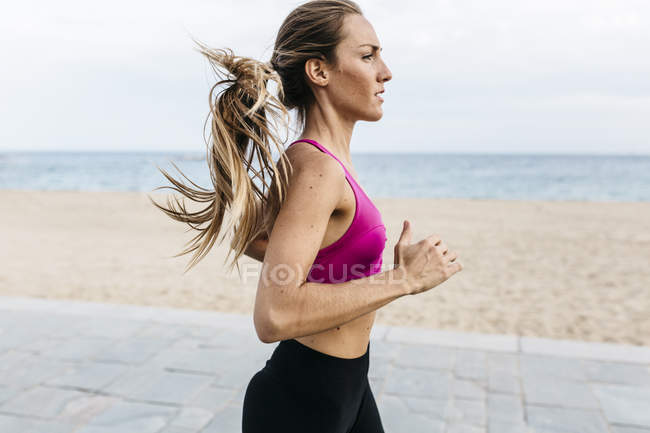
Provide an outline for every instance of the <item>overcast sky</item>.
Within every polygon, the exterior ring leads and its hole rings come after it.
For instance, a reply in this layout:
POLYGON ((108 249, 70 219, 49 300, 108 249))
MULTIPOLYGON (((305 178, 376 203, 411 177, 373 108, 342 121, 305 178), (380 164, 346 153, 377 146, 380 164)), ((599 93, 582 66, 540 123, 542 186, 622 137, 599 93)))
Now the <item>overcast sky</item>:
MULTIPOLYGON (((352 140, 352 152, 539 153, 650 154, 650 2, 646 0, 492 0, 358 1, 379 37, 383 56, 394 76, 386 86, 383 118, 378 122, 358 122, 352 140)), ((267 0, 245 1, 160 0, 95 2, 62 0, 10 2, 0 16, 0 47, 3 65, 0 69, 0 150, 204 150, 203 127, 208 108, 208 92, 215 78, 205 59, 194 48, 191 36, 213 47, 230 47, 238 54, 268 62, 277 30, 285 17, 300 2, 267 0)))

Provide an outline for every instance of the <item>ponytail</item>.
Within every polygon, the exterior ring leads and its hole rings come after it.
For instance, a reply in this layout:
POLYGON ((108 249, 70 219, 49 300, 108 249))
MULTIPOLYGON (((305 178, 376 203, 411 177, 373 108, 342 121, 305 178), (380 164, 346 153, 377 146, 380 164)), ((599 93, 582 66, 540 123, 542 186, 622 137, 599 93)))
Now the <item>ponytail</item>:
POLYGON ((187 243, 188 247, 174 257, 195 252, 185 272, 190 269, 206 255, 217 240, 221 245, 227 232, 232 228, 232 240, 227 259, 234 250, 234 257, 230 264, 230 271, 236 263, 239 272, 238 260, 253 240, 264 234, 269 235, 275 218, 286 193, 290 163, 282 151, 274 123, 279 122, 281 126, 288 128, 288 110, 281 101, 283 94, 282 82, 270 63, 264 63, 251 58, 235 56, 231 49, 211 49, 195 40, 199 47, 198 51, 206 56, 219 81, 211 88, 209 95, 210 110, 204 126, 210 125, 210 138, 207 142, 207 159, 213 190, 202 188, 186 177, 178 167, 174 166, 193 186, 186 185, 170 176, 164 169, 158 168, 173 185, 159 187, 154 190, 169 188, 196 202, 208 204, 199 211, 189 212, 179 197, 174 197, 174 203, 168 196, 165 208, 149 197, 153 204, 173 219, 186 223, 198 233, 187 243), (266 89, 269 79, 278 85, 279 100, 266 89), (280 162, 276 165, 273 159, 271 143, 280 151, 280 162), (224 224, 226 209, 230 214, 230 224, 224 224), (217 93, 217 87, 226 83, 226 89, 217 93), (219 74, 219 68, 226 70, 226 74, 219 74), (258 170, 253 163, 254 157, 257 162, 258 170))

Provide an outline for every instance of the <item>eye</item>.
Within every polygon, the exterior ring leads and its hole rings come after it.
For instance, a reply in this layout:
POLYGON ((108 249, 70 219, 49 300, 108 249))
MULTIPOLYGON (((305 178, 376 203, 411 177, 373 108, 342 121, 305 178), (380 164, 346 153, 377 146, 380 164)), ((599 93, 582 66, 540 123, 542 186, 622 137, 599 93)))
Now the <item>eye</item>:
POLYGON ((368 54, 370 55, 367 55, 363 57, 364 59, 370 57, 374 56, 372 54, 368 54))

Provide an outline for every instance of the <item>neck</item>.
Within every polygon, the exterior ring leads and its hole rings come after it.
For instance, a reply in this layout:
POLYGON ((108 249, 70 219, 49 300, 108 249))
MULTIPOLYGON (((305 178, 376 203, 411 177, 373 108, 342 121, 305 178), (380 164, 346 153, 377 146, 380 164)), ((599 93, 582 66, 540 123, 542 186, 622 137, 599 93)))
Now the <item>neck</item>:
POLYGON ((351 160, 350 153, 350 144, 355 122, 342 116, 330 106, 323 107, 318 104, 313 104, 312 108, 307 113, 305 123, 305 127, 299 139, 311 139, 316 141, 324 146, 338 158, 343 161, 349 162, 351 160))

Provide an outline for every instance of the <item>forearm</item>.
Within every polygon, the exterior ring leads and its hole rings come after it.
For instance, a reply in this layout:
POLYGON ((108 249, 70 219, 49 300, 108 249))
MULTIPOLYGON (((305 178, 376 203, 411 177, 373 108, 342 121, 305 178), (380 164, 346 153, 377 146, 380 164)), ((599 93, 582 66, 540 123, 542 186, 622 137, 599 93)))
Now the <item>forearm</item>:
POLYGON ((350 280, 342 283, 329 284, 306 282, 295 290, 285 291, 287 295, 279 307, 279 313, 274 327, 275 333, 273 340, 276 341, 309 335, 328 330, 346 323, 366 314, 376 310, 402 296, 409 294, 409 290, 401 268, 396 268, 368 277, 350 280))

